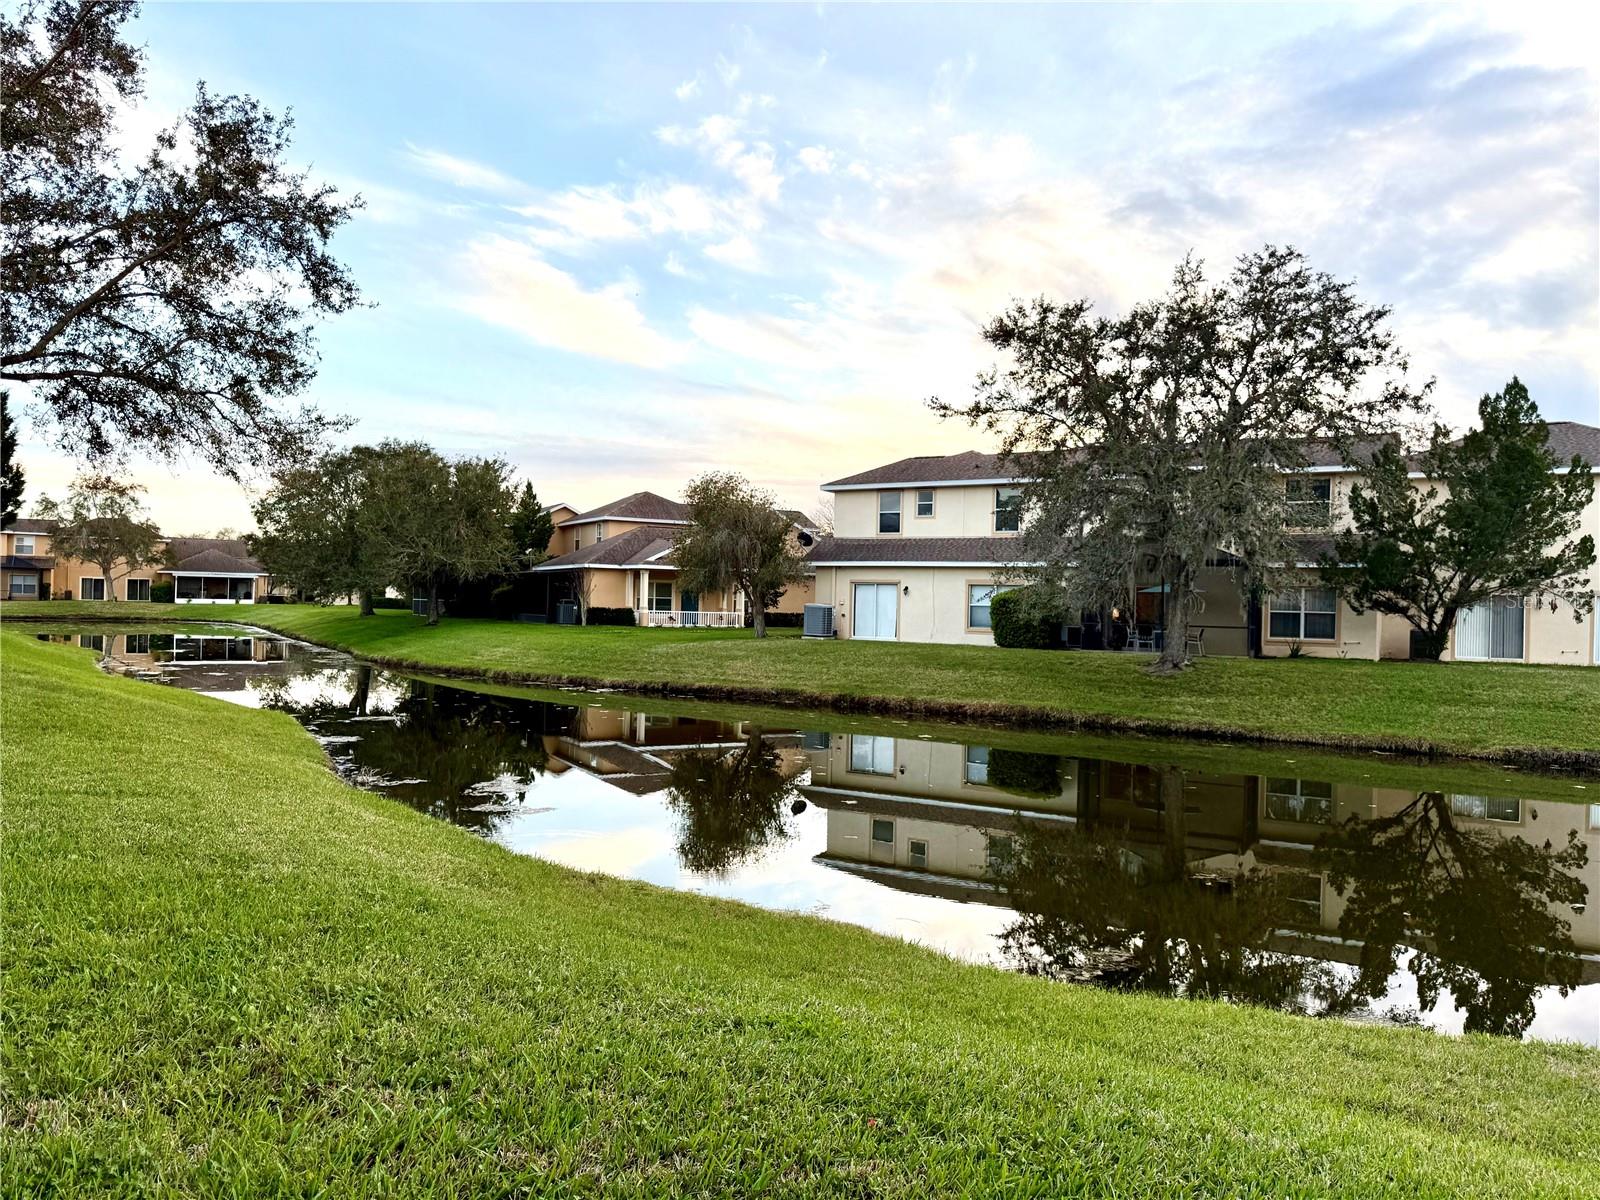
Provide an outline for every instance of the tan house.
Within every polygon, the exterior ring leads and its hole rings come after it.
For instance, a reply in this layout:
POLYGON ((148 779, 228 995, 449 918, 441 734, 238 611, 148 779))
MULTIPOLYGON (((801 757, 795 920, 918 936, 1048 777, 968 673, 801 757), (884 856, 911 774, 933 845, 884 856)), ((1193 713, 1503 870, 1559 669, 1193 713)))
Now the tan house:
MULTIPOLYGON (((989 605, 996 592, 1023 580, 1027 568, 1019 544, 1021 490, 1029 480, 992 454, 969 453, 905 459, 822 485, 835 501, 835 535, 820 539, 809 555, 816 570, 816 602, 832 606, 836 637, 992 645, 989 605)), ((1309 467, 1284 475, 1288 512, 1298 519, 1307 582, 1255 605, 1245 603, 1237 561, 1220 548, 1199 575, 1200 606, 1191 624, 1203 653, 1274 656, 1290 654, 1377 659, 1410 657, 1410 625, 1404 619, 1370 612, 1358 615, 1317 582, 1312 568, 1347 509, 1350 486, 1359 476, 1329 447, 1311 447, 1309 467)), ((1461 614, 1445 658, 1568 664, 1600 664, 1600 626, 1593 612, 1576 621, 1570 609, 1535 608, 1520 597, 1501 597, 1461 614)), ((1062 635, 1068 648, 1153 650, 1159 646, 1167 587, 1155 576, 1135 580, 1127 611, 1085 613, 1066 623, 1062 635)), ((1548 443, 1559 460, 1578 454, 1600 465, 1600 428, 1569 422, 1551 422, 1548 443)), ((1600 538, 1599 498, 1582 516, 1583 531, 1600 538)))
MULTIPOLYGON (((644 490, 582 513, 572 513, 567 505, 552 508, 555 528, 550 547, 551 557, 530 570, 545 583, 540 592, 545 620, 560 623, 590 622, 592 610, 630 611, 635 624, 670 627, 738 627, 747 623, 743 597, 731 593, 696 594, 680 588, 671 555, 674 537, 690 523, 684 504, 644 490)), ((798 613, 812 597, 810 580, 787 589, 774 611, 798 613)), ((803 547, 811 546, 816 533, 801 514, 793 513, 796 541, 803 547)))
POLYGON ((173 588, 173 600, 182 603, 249 603, 266 596, 270 588, 270 578, 242 539, 170 538, 163 544, 164 564, 129 570, 121 566, 112 572, 109 595, 101 566, 57 551, 54 521, 22 518, 0 535, 0 598, 23 599, 150 601, 153 589, 173 588))

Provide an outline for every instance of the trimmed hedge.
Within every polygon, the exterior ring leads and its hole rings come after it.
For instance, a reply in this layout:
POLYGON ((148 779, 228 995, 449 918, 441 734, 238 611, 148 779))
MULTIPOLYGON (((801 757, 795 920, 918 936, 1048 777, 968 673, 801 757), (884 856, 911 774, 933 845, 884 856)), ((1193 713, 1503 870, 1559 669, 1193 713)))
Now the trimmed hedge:
POLYGON ((632 626, 637 624, 633 608, 590 607, 587 611, 585 624, 593 626, 632 626))
MULTIPOLYGON (((803 624, 803 612, 789 612, 767 611, 765 615, 765 624, 767 628, 800 628, 803 624)), ((747 613, 745 621, 746 627, 752 627, 754 622, 752 614, 747 613)))
POLYGON ((150 591, 150 602, 155 603, 173 603, 175 599, 175 585, 171 583, 152 583, 150 591))
POLYGON ((995 644, 1002 647, 1043 649, 1056 648, 1060 642, 1060 617, 1054 613, 1054 606, 1034 587, 1023 587, 999 593, 992 597, 990 611, 995 644))
POLYGON ((372 603, 374 610, 383 609, 401 610, 410 611, 412 607, 412 601, 406 598, 379 596, 373 598, 372 603))

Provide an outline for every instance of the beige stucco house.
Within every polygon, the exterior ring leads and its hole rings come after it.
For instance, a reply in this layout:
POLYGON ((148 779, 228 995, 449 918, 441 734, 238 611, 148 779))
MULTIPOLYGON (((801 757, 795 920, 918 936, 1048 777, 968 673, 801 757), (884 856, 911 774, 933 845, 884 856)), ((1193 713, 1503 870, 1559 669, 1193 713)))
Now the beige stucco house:
POLYGON ((59 545, 54 521, 22 518, 0 535, 0 597, 7 599, 56 599, 150 601, 153 589, 171 585, 176 603, 248 603, 265 596, 270 589, 270 578, 242 539, 196 538, 169 538, 163 543, 164 563, 129 569, 122 563, 112 573, 109 589, 100 566, 72 555, 59 545))
MULTIPOLYGON (((540 591, 546 620, 563 623, 586 622, 592 609, 631 610, 635 624, 665 627, 743 626, 747 620, 742 596, 733 593, 695 594, 681 589, 671 555, 674 538, 691 523, 683 504, 645 490, 580 513, 563 506, 552 512, 555 528, 548 559, 530 570, 544 585, 540 591)), ((787 589, 774 611, 798 613, 812 597, 812 582, 808 580, 787 589)), ((814 541, 814 531, 800 514, 794 512, 795 538, 805 548, 814 541)))
MULTIPOLYGON (((995 593, 1024 579, 1028 566, 1021 548, 1019 502, 1028 479, 994 455, 969 452, 900 460, 822 485, 835 502, 835 529, 812 549, 817 602, 831 605, 838 637, 961 644, 993 644, 988 606, 995 593)), ((1256 605, 1246 604, 1233 559, 1221 548, 1199 577, 1200 607, 1192 624, 1205 654, 1304 655, 1376 659, 1410 657, 1410 624, 1372 611, 1358 615, 1319 584, 1312 569, 1333 525, 1345 518, 1350 487, 1359 476, 1329 447, 1311 447, 1309 467, 1284 475, 1288 512, 1298 519, 1306 582, 1256 605)), ((1593 612, 1575 620, 1571 609, 1534 608, 1519 597, 1502 597, 1461 614, 1446 658, 1564 664, 1600 664, 1600 627, 1593 612)), ((1063 629, 1068 647, 1154 649, 1162 626, 1165 581, 1154 577, 1136 580, 1128 612, 1086 613, 1063 629)), ((1569 422, 1551 422, 1550 447, 1561 461, 1578 454, 1600 465, 1600 428, 1569 422)), ((1583 530, 1600 540, 1599 499, 1583 514, 1583 530)))

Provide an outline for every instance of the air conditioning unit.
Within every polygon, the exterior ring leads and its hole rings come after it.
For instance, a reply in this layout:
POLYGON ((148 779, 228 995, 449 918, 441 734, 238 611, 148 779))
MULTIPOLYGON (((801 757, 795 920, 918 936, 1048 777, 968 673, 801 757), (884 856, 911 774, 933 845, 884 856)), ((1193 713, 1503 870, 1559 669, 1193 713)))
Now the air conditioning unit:
POLYGON ((803 610, 803 623, 802 636, 806 638, 831 638, 835 636, 832 606, 827 604, 806 604, 803 610))
POLYGON ((572 600, 561 600, 557 602, 557 623, 561 625, 575 625, 579 623, 580 614, 577 602, 572 600))

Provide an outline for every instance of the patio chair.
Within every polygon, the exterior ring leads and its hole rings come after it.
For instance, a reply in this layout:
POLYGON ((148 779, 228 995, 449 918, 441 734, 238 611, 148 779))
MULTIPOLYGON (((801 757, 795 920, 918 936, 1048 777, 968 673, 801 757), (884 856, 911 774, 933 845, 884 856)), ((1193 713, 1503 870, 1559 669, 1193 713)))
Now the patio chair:
POLYGON ((1185 639, 1185 649, 1186 657, 1193 658, 1203 657, 1204 651, 1203 647, 1205 630, 1201 629, 1197 631, 1187 633, 1185 639))

